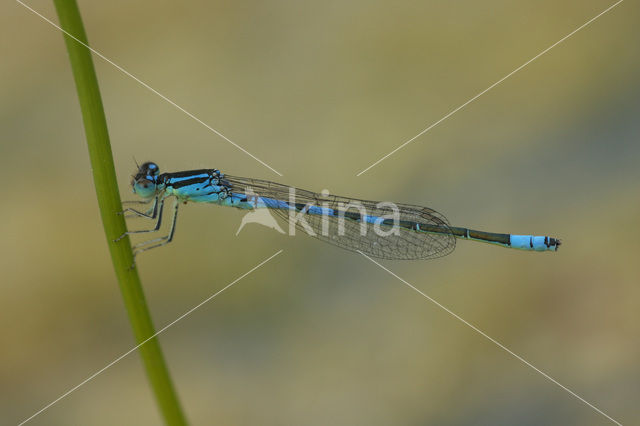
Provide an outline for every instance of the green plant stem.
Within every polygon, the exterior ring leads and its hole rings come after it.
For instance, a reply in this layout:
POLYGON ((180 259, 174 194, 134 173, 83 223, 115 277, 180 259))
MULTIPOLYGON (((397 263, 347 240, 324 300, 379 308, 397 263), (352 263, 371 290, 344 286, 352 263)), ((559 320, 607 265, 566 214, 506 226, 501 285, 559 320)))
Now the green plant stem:
MULTIPOLYGON (((155 334, 154 329, 137 270, 131 267, 133 259, 129 238, 125 238, 117 243, 113 241, 125 232, 126 227, 123 215, 117 214, 122 209, 104 111, 90 51, 87 47, 65 34, 64 36, 78 93, 100 212, 113 264, 136 341, 140 344, 139 351, 154 393, 165 421, 168 425, 185 425, 186 421, 170 378, 158 340, 154 338, 142 344, 147 339, 155 334)), ((87 45, 88 43, 76 0, 54 0, 61 27, 78 40, 87 45)))

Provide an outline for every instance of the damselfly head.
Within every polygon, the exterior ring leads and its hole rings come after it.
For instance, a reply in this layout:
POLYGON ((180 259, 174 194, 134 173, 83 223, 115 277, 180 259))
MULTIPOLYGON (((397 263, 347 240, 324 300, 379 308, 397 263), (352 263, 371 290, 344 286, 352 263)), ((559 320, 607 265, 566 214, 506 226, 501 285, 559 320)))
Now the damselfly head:
POLYGON ((155 196, 157 185, 157 179, 159 172, 159 167, 154 162, 144 162, 138 169, 137 173, 134 175, 131 183, 133 192, 139 195, 143 198, 149 198, 155 196))

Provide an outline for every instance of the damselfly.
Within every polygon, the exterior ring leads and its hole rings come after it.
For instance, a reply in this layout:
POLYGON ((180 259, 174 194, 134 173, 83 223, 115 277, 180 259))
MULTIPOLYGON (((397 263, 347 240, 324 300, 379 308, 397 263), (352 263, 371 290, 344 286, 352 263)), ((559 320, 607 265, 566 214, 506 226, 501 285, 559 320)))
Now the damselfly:
POLYGON ((151 229, 128 231, 118 239, 130 234, 156 232, 161 228, 165 199, 174 197, 172 220, 168 235, 134 245, 134 254, 164 245, 172 241, 174 235, 178 209, 181 203, 193 202, 208 203, 248 210, 266 209, 288 222, 291 230, 300 229, 317 238, 348 250, 361 252, 372 257, 388 259, 429 259, 447 255, 455 249, 456 239, 473 240, 507 247, 533 251, 556 251, 561 243, 559 239, 546 236, 520 235, 493 233, 451 226, 443 215, 429 208, 412 205, 362 200, 308 191, 264 180, 226 175, 215 169, 204 169, 161 174, 158 165, 148 161, 139 167, 131 182, 133 191, 143 199, 130 203, 151 204, 150 208, 143 212, 129 207, 122 212, 155 220, 155 226, 151 229))

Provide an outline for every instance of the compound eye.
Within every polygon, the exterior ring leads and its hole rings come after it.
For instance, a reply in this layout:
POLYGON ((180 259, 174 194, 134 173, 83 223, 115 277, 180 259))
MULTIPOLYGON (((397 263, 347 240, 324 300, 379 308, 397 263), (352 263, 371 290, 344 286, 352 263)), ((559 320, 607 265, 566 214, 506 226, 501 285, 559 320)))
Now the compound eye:
POLYGON ((142 179, 137 182, 137 185, 141 187, 142 188, 147 189, 152 186, 152 182, 146 179, 142 179))
POLYGON ((142 198, 147 198, 151 197, 156 193, 157 187, 156 183, 152 180, 144 178, 140 178, 135 181, 133 187, 133 192, 139 194, 142 198))
POLYGON ((159 168, 158 165, 152 162, 145 162, 140 168, 140 172, 153 176, 157 176, 159 172, 159 168))

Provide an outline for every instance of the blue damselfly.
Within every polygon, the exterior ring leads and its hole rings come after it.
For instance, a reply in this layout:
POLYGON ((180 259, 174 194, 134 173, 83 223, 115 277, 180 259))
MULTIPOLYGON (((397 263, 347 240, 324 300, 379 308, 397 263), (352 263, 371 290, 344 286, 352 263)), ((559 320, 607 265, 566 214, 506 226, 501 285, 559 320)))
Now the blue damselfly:
POLYGON ((387 259, 431 259, 449 254, 455 249, 456 239, 473 240, 507 247, 533 251, 556 251, 561 243, 559 239, 545 236, 503 234, 479 231, 462 227, 450 226, 444 216, 432 209, 413 205, 371 201, 307 191, 264 180, 226 175, 215 169, 204 169, 161 174, 158 165, 148 161, 139 167, 131 182, 133 191, 143 199, 132 203, 151 204, 150 208, 143 212, 129 207, 122 212, 155 220, 155 227, 151 229, 129 231, 118 239, 130 234, 156 232, 161 228, 165 199, 174 197, 172 220, 168 235, 139 243, 134 246, 136 254, 171 242, 174 236, 179 204, 190 202, 210 203, 247 210, 265 209, 288 222, 291 230, 298 228, 317 238, 348 250, 359 251, 373 257, 387 259))

